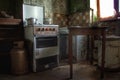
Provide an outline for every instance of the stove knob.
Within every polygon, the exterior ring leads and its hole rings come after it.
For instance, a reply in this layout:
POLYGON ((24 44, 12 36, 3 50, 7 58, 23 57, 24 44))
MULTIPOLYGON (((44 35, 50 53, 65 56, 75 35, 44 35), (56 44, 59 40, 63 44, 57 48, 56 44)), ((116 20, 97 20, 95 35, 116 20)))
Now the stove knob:
POLYGON ((44 31, 44 28, 41 28, 41 31, 44 31))
POLYGON ((49 27, 49 31, 52 31, 51 27, 50 29, 49 27))
POLYGON ((48 31, 50 29, 46 28, 45 31, 48 31))
POLYGON ((40 31, 42 29, 38 28, 37 31, 40 31))
POLYGON ((55 31, 55 28, 53 28, 52 31, 55 31))

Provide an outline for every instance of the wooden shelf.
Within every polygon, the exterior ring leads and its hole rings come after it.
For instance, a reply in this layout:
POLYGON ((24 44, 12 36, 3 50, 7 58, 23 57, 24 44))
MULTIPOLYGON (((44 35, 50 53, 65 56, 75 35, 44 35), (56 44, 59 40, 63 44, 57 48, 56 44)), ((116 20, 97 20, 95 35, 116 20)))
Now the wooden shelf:
POLYGON ((19 25, 21 21, 21 19, 17 19, 5 18, 0 18, 0 25, 19 25))

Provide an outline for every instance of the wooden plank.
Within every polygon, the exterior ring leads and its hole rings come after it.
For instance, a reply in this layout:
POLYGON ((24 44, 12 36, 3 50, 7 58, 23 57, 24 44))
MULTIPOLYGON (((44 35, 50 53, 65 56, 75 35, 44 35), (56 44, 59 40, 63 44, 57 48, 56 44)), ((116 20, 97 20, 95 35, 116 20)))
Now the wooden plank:
POLYGON ((21 19, 17 19, 7 18, 0 18, 0 25, 19 25, 21 21, 21 19))

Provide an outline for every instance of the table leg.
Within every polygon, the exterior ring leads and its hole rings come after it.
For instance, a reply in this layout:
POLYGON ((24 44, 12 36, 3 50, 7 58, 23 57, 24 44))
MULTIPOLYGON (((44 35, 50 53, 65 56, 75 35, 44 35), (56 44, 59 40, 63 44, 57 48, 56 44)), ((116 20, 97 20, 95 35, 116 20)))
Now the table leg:
POLYGON ((73 56, 72 51, 73 53, 72 44, 72 36, 70 32, 69 34, 69 50, 68 48, 69 54, 69 59, 70 71, 70 79, 74 78, 73 77, 73 63, 72 65, 73 60, 73 56))
POLYGON ((94 52, 94 36, 91 36, 91 49, 90 60, 90 64, 93 65, 93 61, 95 60, 93 60, 94 52))
POLYGON ((90 59, 89 58, 90 46, 90 37, 91 36, 87 35, 87 51, 86 60, 89 61, 90 59))
POLYGON ((104 30, 102 33, 102 52, 101 65, 101 78, 104 78, 104 70, 105 58, 105 51, 106 39, 106 35, 104 34, 106 34, 104 30))

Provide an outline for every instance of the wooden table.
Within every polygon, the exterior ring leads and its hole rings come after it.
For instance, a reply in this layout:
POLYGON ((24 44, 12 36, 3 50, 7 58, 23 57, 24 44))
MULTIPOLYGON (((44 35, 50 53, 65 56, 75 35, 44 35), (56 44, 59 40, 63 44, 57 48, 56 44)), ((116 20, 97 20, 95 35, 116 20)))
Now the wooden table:
MULTIPOLYGON (((102 37, 101 41, 102 39, 102 53, 101 58, 102 56, 101 60, 101 64, 100 71, 101 72, 100 77, 103 78, 104 78, 104 70, 105 56, 105 47, 106 35, 106 31, 107 27, 83 27, 85 28, 77 27, 71 27, 67 28, 69 29, 69 49, 68 47, 69 54, 69 58, 70 72, 70 79, 74 78, 73 77, 73 66, 72 61, 73 63, 73 58, 72 43, 72 37, 76 35, 84 35, 97 36, 101 36, 102 37)), ((94 51, 92 50, 91 50, 92 52, 94 51)))

